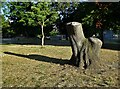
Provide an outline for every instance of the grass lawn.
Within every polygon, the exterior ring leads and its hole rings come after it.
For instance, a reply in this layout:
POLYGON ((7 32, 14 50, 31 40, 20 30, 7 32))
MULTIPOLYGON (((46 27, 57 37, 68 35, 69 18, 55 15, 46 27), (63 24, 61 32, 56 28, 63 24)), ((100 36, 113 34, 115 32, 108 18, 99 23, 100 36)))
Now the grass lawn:
POLYGON ((102 70, 98 72, 92 72, 81 70, 80 70, 77 68, 67 64, 69 59, 70 59, 72 53, 71 50, 70 46, 53 46, 47 45, 44 47, 39 46, 41 45, 1 45, 0 46, 2 46, 2 80, 3 82, 2 86, 5 87, 87 87, 94 87, 99 86, 99 87, 103 86, 107 87, 109 86, 114 87, 118 86, 118 80, 119 82, 118 73, 118 60, 119 60, 118 56, 118 52, 120 52, 120 51, 114 50, 101 49, 100 58, 102 63, 102 70))

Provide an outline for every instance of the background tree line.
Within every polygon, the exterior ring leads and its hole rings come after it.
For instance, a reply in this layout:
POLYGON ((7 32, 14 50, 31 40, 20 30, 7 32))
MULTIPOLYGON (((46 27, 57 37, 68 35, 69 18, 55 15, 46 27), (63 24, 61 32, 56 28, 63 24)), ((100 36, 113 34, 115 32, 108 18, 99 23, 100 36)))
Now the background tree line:
POLYGON ((38 35, 39 35, 44 39, 45 36, 50 35, 50 33, 53 29, 54 27, 58 27, 57 28, 61 34, 66 34, 66 23, 71 21, 75 21, 80 22, 83 24, 84 33, 86 37, 92 36, 93 34, 95 35, 99 34, 100 39, 104 40, 103 39, 103 31, 107 29, 108 30, 114 30, 114 32, 117 32, 117 30, 120 30, 120 11, 119 13, 120 7, 120 2, 88 2, 90 3, 82 2, 38 2, 5 2, 3 3, 2 4, 2 9, 4 13, 1 15, 2 21, 2 27, 3 37, 9 37, 7 36, 13 37, 17 36, 21 34, 27 37, 35 37, 38 35))

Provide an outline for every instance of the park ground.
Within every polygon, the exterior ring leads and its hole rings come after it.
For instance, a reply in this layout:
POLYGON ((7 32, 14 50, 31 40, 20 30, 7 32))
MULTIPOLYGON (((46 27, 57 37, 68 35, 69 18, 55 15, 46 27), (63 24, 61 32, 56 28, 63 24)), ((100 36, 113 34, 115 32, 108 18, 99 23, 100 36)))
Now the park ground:
POLYGON ((2 86, 5 87, 118 87, 119 85, 119 81, 120 81, 118 73, 119 67, 118 68, 119 56, 118 54, 120 51, 117 50, 105 49, 102 48, 100 54, 100 60, 102 64, 101 67, 101 69, 92 70, 92 72, 88 70, 83 70, 68 64, 68 62, 72 54, 71 47, 69 46, 65 46, 55 45, 57 46, 51 45, 46 45, 45 47, 41 47, 40 45, 33 45, 9 44, 3 44, 5 45, 0 45, 2 49, 1 54, 2 52, 2 79, 3 83, 2 86))

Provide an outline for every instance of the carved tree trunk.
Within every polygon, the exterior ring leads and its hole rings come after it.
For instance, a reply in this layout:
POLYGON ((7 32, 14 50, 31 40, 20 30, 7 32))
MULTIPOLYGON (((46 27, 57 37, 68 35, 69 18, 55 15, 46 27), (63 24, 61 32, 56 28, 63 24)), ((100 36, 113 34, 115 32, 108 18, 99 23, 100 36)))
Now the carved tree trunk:
POLYGON ((82 24, 77 22, 71 22, 67 23, 67 27, 66 25, 67 31, 70 39, 72 50, 72 54, 73 52, 71 59, 70 58, 70 63, 74 65, 79 67, 81 64, 81 67, 85 68, 85 69, 90 66, 93 62, 98 60, 99 59, 98 55, 99 57, 99 52, 102 45, 102 41, 97 38, 93 38, 91 37, 87 39, 88 38, 85 38, 82 27, 82 24))

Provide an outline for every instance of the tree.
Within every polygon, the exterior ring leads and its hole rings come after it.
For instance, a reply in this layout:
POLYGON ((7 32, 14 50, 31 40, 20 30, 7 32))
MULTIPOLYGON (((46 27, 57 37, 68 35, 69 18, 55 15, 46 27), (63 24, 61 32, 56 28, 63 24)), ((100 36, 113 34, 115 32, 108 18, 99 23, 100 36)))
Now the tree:
POLYGON ((110 30, 119 30, 120 28, 119 23, 120 25, 120 19, 119 17, 120 13, 119 11, 120 7, 120 3, 114 3, 108 2, 110 3, 81 3, 79 4, 77 9, 71 14, 73 18, 73 21, 81 22, 83 25, 84 26, 82 30, 82 28, 80 23, 72 22, 67 24, 67 28, 71 43, 72 49, 73 54, 72 55, 71 60, 70 58, 71 63, 75 65, 76 66, 80 66, 80 65, 82 62, 84 66, 82 67, 86 68, 90 66, 93 62, 97 65, 100 64, 98 60, 96 59, 99 59, 98 55, 103 42, 103 31, 107 29, 110 30), (99 40, 95 38, 89 37, 96 33, 98 33, 100 34, 100 38, 102 41, 102 42, 99 40), (84 37, 83 30, 87 31, 85 30, 87 30, 88 34, 87 35, 89 36, 86 36, 87 38, 84 37))
POLYGON ((74 12, 78 5, 78 3, 76 2, 55 2, 54 1, 53 6, 59 13, 59 19, 57 21, 57 23, 56 23, 59 30, 61 34, 67 34, 66 27, 66 23, 74 20, 72 18, 71 16, 73 12, 74 12))
MULTIPOLYGON (((42 47, 44 44, 44 37, 45 37, 43 28, 49 25, 53 25, 53 24, 56 20, 58 18, 58 14, 56 10, 55 10, 53 6, 52 8, 52 3, 48 2, 10 2, 5 6, 7 6, 9 10, 8 12, 9 14, 7 16, 10 21, 12 21, 12 23, 10 24, 12 28, 13 28, 16 33, 21 34, 25 34, 23 35, 28 36, 30 34, 35 34, 36 31, 30 30, 32 29, 36 29, 36 28, 40 30, 41 28, 42 38, 42 47), (30 33, 31 32, 33 33, 30 33)), ((40 32, 39 33, 40 35, 40 32)))
MULTIPOLYGON (((12 28, 13 30, 16 34, 17 35, 24 34, 22 35, 26 36, 30 35, 28 34, 31 29, 30 28, 35 26, 35 24, 31 24, 33 25, 29 24, 34 20, 31 20, 31 16, 30 15, 25 12, 27 12, 31 10, 31 8, 30 8, 33 3, 29 2, 7 2, 9 3, 5 3, 5 5, 3 9, 4 9, 4 13, 10 23, 11 30, 12 28)), ((31 33, 34 34, 34 33, 35 32, 31 33)))
POLYGON ((58 14, 55 10, 51 8, 51 3, 45 2, 42 2, 38 3, 31 7, 32 11, 33 12, 28 12, 35 17, 32 18, 34 18, 36 23, 40 26, 41 26, 42 36, 42 47, 44 44, 44 39, 45 35, 44 34, 44 28, 43 30, 44 26, 46 26, 48 24, 53 24, 53 22, 55 22, 57 18, 58 14))
POLYGON ((12 29, 10 29, 10 25, 8 20, 5 20, 5 19, 4 15, 1 15, 2 23, 2 31, 3 35, 2 33, 3 37, 9 37, 7 36, 11 37, 14 33, 12 29))
POLYGON ((98 3, 92 2, 88 3, 82 2, 84 3, 80 3, 78 6, 78 7, 74 13, 72 14, 74 21, 81 22, 83 25, 83 29, 85 33, 85 36, 88 37, 92 36, 94 33, 96 36, 96 33, 99 33, 100 37, 100 38, 103 42, 103 31, 107 29, 110 30, 110 29, 114 31, 117 30, 119 30, 120 26, 119 28, 120 21, 119 17, 120 13, 119 11, 120 7, 120 2, 115 3, 109 2, 105 2, 107 3, 103 2, 102 3, 100 2, 96 2, 98 3))
POLYGON ((10 28, 10 22, 7 18, 6 16, 7 16, 9 11, 8 10, 7 5, 6 7, 7 3, 6 2, 2 2, 2 7, 1 5, 2 12, 0 16, 0 17, 2 21, 1 20, 2 30, 2 36, 5 37, 11 37, 15 34, 13 30, 13 29, 10 28))

